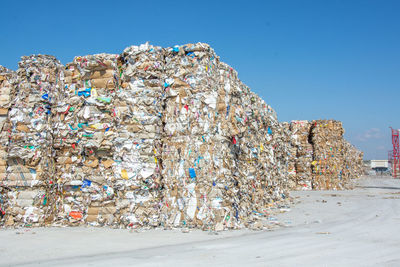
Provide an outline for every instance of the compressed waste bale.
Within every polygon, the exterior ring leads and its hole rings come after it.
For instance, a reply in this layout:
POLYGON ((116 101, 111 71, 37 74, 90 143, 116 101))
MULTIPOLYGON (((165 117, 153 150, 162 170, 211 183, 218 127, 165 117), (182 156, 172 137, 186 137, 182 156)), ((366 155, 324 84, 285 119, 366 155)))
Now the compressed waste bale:
POLYGON ((363 152, 359 151, 356 147, 349 143, 348 141, 344 140, 344 152, 343 150, 344 164, 342 174, 344 178, 345 179, 349 181, 352 179, 359 178, 363 173, 363 152))
POLYGON ((217 103, 221 102, 221 106, 226 105, 225 100, 217 97, 225 95, 224 88, 219 87, 220 73, 218 67, 219 59, 207 44, 198 43, 172 47, 165 50, 165 107, 163 119, 164 125, 164 132, 162 156, 164 188, 163 192, 164 200, 162 208, 163 226, 178 226, 201 227, 205 229, 224 224, 230 227, 235 227, 234 218, 233 198, 236 193, 231 169, 235 167, 231 153, 232 141, 226 121, 226 110, 220 113, 217 107, 217 103))
POLYGON ((275 202, 286 198, 287 194, 287 186, 289 146, 287 140, 289 136, 285 131, 283 126, 278 122, 275 111, 269 106, 246 86, 241 86, 241 93, 242 105, 244 108, 244 117, 237 117, 239 121, 243 121, 246 130, 235 137, 239 145, 238 170, 240 174, 241 181, 240 192, 240 204, 239 215, 247 227, 256 222, 260 215, 263 216, 269 212, 268 208, 275 202))
POLYGON ((8 194, 12 189, 6 186, 7 182, 6 180, 7 176, 7 164, 8 152, 9 134, 11 131, 11 125, 8 116, 9 109, 11 105, 14 98, 15 90, 17 83, 17 77, 15 72, 4 67, 0 65, 0 188, 0 217, 0 223, 5 223, 5 225, 9 225, 13 224, 12 218, 5 213, 7 209, 10 205, 10 200, 8 194))
POLYGON ((0 170, 0 182, 4 181, 6 177, 6 173, 8 153, 9 134, 11 131, 11 125, 8 116, 9 109, 12 103, 12 99, 14 99, 15 89, 17 82, 17 76, 15 72, 4 67, 0 65, 0 170))
POLYGON ((0 65, 0 116, 3 117, 7 117, 10 106, 14 97, 16 84, 17 82, 17 77, 16 72, 15 72, 4 67, 0 65))
POLYGON ((290 122, 290 129, 295 146, 296 150, 296 155, 294 163, 296 175, 295 176, 295 187, 292 189, 301 190, 312 190, 312 173, 311 164, 313 160, 313 148, 309 141, 311 125, 308 121, 304 120, 300 121, 299 120, 295 120, 290 122))
POLYGON ((288 146, 288 160, 286 164, 287 164, 288 177, 288 188, 291 190, 295 190, 297 186, 296 177, 296 158, 298 141, 296 140, 294 135, 292 133, 289 122, 280 122, 281 126, 283 130, 286 134, 287 138, 286 142, 288 146))
POLYGON ((52 128, 50 123, 52 103, 58 92, 62 87, 63 66, 55 57, 46 55, 35 55, 31 56, 24 56, 19 63, 19 68, 17 72, 18 83, 8 116, 11 126, 7 158, 7 176, 3 184, 13 189, 7 193, 12 204, 8 220, 14 221, 14 225, 45 225, 52 221, 54 216, 55 193, 53 176, 54 172, 52 153, 52 128))
POLYGON ((163 87, 164 77, 164 59, 163 48, 146 44, 139 46, 132 46, 125 49, 118 59, 118 67, 120 79, 120 86, 117 92, 117 99, 115 103, 116 115, 116 137, 114 141, 114 167, 116 183, 120 201, 124 202, 125 208, 119 212, 121 224, 129 227, 150 226, 160 226, 160 204, 162 200, 161 152, 162 146, 161 142, 163 127, 162 119, 164 103, 164 91, 163 87))
POLYGON ((115 121, 115 108, 114 104, 117 85, 117 54, 98 54, 93 55, 75 57, 72 63, 67 64, 64 73, 65 86, 63 91, 59 94, 53 114, 52 123, 54 130, 54 142, 53 147, 56 160, 55 172, 59 192, 58 207, 58 217, 56 223, 75 225, 79 225, 86 222, 94 225, 105 224, 109 225, 115 222, 114 213, 104 213, 107 209, 102 208, 115 205, 115 194, 113 186, 115 181, 114 172, 111 167, 114 162, 114 145, 113 141, 116 136, 115 121), (103 211, 96 217, 88 213, 92 206, 98 208, 103 211))
POLYGON ((343 157, 344 141, 343 137, 344 131, 342 124, 342 122, 333 120, 315 120, 311 122, 311 141, 313 148, 313 160, 312 164, 313 176, 313 189, 321 190, 328 189, 340 190, 346 188, 346 182, 343 178, 342 171, 344 163, 343 157))

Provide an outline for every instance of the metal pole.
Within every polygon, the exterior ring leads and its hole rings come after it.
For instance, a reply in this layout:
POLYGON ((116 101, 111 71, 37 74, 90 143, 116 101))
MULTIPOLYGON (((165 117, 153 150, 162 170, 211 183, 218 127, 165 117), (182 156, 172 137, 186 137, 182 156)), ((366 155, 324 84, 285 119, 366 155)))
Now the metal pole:
POLYGON ((393 156, 392 163, 392 174, 393 178, 398 178, 398 177, 400 174, 400 157, 399 138, 399 130, 391 128, 392 132, 392 139, 393 149, 393 153, 392 158, 393 156))

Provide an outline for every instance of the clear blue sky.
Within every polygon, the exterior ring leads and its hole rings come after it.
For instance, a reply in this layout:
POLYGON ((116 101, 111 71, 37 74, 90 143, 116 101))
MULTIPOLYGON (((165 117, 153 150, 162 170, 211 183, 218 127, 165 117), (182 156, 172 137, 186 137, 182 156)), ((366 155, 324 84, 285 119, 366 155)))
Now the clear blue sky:
POLYGON ((304 1, 300 0, 286 1, 136 1, 1 1, 0 65, 16 70, 20 56, 40 53, 54 55, 64 64, 71 61, 74 56, 104 52, 119 53, 127 46, 140 44, 148 41, 154 45, 169 46, 194 42, 207 42, 213 47, 222 60, 236 69, 240 78, 277 111, 279 120, 307 119, 330 118, 343 121, 347 139, 365 152, 365 158, 386 159, 391 146, 389 125, 400 129, 400 1, 367 0, 351 1, 304 1))

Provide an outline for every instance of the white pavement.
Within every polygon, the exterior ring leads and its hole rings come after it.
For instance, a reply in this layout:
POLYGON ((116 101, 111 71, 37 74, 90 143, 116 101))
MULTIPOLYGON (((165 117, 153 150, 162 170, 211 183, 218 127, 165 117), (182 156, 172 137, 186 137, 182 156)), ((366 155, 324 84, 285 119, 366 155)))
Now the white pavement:
POLYGON ((136 233, 128 230, 119 230, 103 228, 52 228, 12 229, 0 230, 0 266, 152 266, 400 266, 400 180, 387 177, 378 177, 372 178, 364 177, 358 181, 358 185, 354 191, 316 191, 291 192, 298 202, 290 211, 276 216, 279 221, 285 226, 273 231, 226 231, 216 235, 200 231, 182 232, 178 230, 153 230, 136 233))

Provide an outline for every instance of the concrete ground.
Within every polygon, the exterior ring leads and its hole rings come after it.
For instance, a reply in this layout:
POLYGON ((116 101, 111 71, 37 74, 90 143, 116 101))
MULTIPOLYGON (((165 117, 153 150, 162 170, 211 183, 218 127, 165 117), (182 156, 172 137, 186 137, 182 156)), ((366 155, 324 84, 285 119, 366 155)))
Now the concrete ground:
POLYGON ((282 226, 272 231, 256 231, 246 230, 221 232, 217 234, 193 230, 186 234, 179 230, 152 230, 139 232, 102 228, 58 228, 6 229, 0 230, 0 266, 179 266, 400 266, 400 180, 387 177, 364 177, 359 180, 355 189, 350 191, 313 191, 291 192, 297 203, 289 211, 269 219, 282 226))

